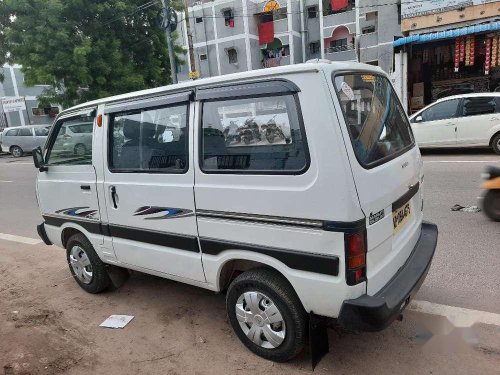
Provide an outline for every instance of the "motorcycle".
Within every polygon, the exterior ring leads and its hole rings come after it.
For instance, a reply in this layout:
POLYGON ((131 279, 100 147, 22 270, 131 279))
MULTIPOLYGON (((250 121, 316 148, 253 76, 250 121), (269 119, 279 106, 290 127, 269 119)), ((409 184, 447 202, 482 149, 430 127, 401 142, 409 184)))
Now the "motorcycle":
POLYGON ((246 145, 250 144, 255 138, 257 141, 261 141, 261 135, 260 131, 259 126, 254 120, 253 118, 248 118, 245 122, 243 126, 239 128, 239 134, 241 138, 241 139, 246 145))
POLYGON ((285 136, 280 126, 277 125, 275 120, 273 119, 277 116, 273 116, 265 125, 262 125, 262 129, 265 136, 267 140, 270 144, 274 143, 274 142, 276 138, 281 139, 285 139, 285 140, 287 144, 291 141, 287 138, 285 138, 285 136))
POLYGON ((489 166, 483 176, 486 181, 482 184, 481 188, 486 189, 483 199, 483 209, 486 215, 491 219, 495 221, 500 221, 500 167, 489 166))

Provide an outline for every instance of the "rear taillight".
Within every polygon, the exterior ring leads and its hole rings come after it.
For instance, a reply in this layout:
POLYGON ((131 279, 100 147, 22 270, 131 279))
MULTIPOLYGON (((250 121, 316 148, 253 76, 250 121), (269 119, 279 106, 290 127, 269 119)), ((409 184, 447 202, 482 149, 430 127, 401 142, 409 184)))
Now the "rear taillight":
POLYGON ((64 140, 65 139, 68 139, 72 137, 68 134, 67 134, 63 135, 64 140))
POLYGON ((365 230, 358 232, 345 234, 346 267, 346 280, 348 285, 354 285, 366 281, 366 231, 365 230))

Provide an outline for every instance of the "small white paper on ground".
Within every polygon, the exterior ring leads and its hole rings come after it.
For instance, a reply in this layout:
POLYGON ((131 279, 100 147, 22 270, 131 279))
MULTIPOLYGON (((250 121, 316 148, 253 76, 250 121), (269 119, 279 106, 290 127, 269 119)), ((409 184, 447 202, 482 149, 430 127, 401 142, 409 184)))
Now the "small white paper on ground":
POLYGON ((112 315, 105 320, 105 321, 100 324, 100 327, 111 328, 124 328, 134 317, 135 316, 123 315, 112 315))

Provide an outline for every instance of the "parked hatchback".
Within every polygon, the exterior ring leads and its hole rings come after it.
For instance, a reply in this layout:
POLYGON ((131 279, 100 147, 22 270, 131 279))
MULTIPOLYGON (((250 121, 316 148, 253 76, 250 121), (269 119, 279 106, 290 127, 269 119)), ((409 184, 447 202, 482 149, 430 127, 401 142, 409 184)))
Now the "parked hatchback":
POLYGON ((410 119, 412 128, 417 142, 420 148, 459 147, 492 147, 496 153, 500 155, 500 93, 479 93, 475 94, 466 94, 448 97, 441 99, 412 115, 410 119))
POLYGON ((12 154, 15 157, 19 157, 27 152, 31 152, 34 148, 43 147, 46 141, 50 127, 48 126, 39 126, 26 126, 7 128, 2 132, 1 143, 2 151, 12 154))

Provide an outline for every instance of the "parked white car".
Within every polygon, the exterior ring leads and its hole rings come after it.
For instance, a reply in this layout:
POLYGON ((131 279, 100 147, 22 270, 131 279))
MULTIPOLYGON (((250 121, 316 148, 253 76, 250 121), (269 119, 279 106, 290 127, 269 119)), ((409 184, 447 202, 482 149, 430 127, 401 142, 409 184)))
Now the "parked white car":
POLYGON ((10 154, 14 157, 20 157, 24 154, 30 152, 37 147, 43 147, 46 141, 50 126, 36 125, 29 126, 25 126, 5 128, 1 134, 0 141, 2 151, 10 154))
POLYGON ((437 226, 423 222, 423 176, 421 155, 415 144, 407 116, 386 74, 371 65, 333 62, 294 65, 204 79, 94 101, 63 111, 56 120, 44 153, 37 151, 33 158, 38 169, 37 196, 44 222, 37 227, 43 242, 64 248, 73 278, 86 292, 97 293, 109 287, 124 269, 132 269, 219 292, 227 290, 226 305, 230 323, 241 341, 253 352, 270 360, 285 361, 300 353, 310 331, 314 342, 317 316, 332 318, 347 329, 372 331, 384 329, 401 314, 422 283, 430 267, 437 241, 437 226), (288 141, 228 142, 223 132, 228 116, 250 121, 257 129, 245 136, 259 138, 259 128, 273 116, 289 137, 288 141), (83 121, 92 121, 93 148, 84 156, 53 153, 54 145, 66 135, 64 129, 83 121), (174 122, 179 135, 162 136, 174 122))
POLYGON ((417 142, 420 148, 461 147, 492 147, 496 153, 500 155, 500 93, 477 93, 475 94, 465 94, 443 98, 417 112, 410 117, 411 125, 417 142))

